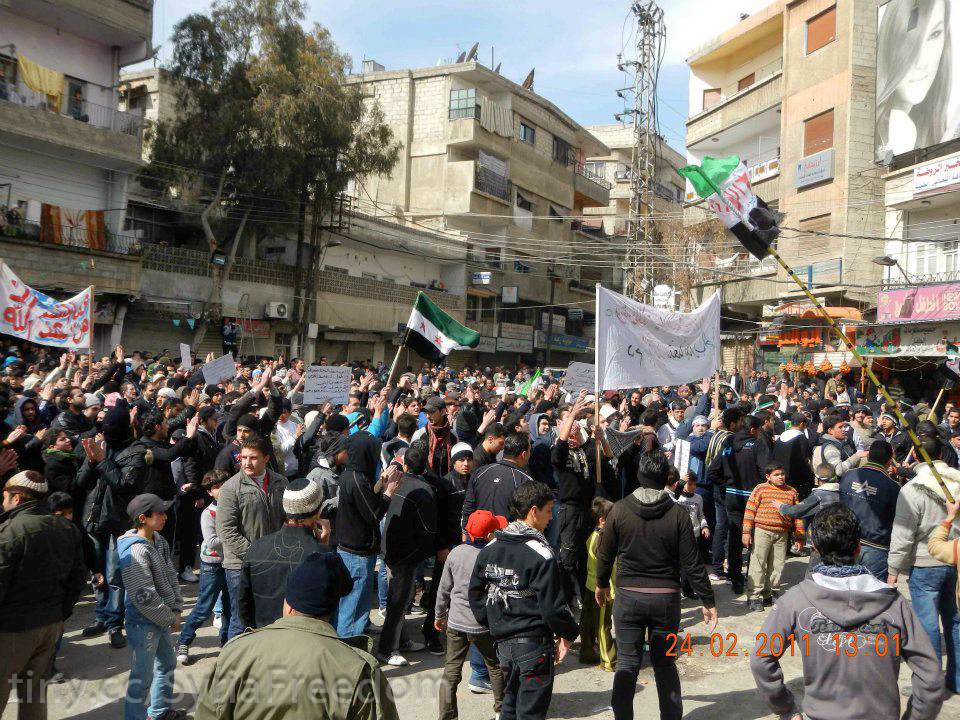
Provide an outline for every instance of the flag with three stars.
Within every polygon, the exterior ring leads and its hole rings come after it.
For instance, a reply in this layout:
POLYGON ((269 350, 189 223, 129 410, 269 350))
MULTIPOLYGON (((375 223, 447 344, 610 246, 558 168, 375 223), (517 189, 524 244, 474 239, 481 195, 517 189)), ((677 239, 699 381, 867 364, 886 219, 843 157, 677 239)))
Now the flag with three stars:
POLYGON ((407 329, 402 346, 412 349, 424 358, 434 361, 441 361, 453 350, 466 350, 476 347, 480 340, 480 333, 465 327, 436 306, 423 292, 419 292, 407 324, 407 329))

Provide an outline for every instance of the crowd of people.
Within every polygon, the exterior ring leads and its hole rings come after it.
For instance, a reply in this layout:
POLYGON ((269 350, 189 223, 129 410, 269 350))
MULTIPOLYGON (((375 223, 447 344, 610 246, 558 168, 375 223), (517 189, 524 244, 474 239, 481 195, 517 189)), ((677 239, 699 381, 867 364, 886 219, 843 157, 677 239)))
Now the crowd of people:
POLYGON ((0 386, 3 499, 0 540, 0 713, 16 691, 22 718, 45 718, 44 691, 28 684, 63 681, 54 658, 68 653, 62 630, 89 581, 95 595, 95 619, 81 634, 131 651, 124 719, 177 720, 186 714, 172 703, 175 668, 189 664, 197 630, 211 619, 223 648, 198 700, 196 718, 260 717, 243 690, 281 667, 300 678, 319 678, 327 692, 296 682, 270 707, 290 709, 323 702, 322 717, 397 717, 381 666, 405 666, 420 651, 446 657, 437 707, 442 720, 458 717, 457 690, 469 661, 469 691, 490 694, 498 719, 543 718, 549 713, 555 668, 576 645, 580 661, 611 672, 614 717, 632 719, 637 677, 646 653, 652 663, 662 719, 683 716, 677 649, 682 597, 698 599, 708 628, 717 626, 715 587, 727 585, 762 622, 761 636, 805 643, 803 708, 785 684, 779 662, 785 643, 750 658, 758 689, 783 718, 899 718, 898 670, 902 658, 914 673, 908 717, 936 718, 945 694, 960 688, 960 617, 957 606, 960 408, 912 405, 894 383, 899 415, 875 391, 858 392, 849 375, 771 376, 763 371, 672 387, 569 393, 560 378, 528 369, 409 367, 392 386, 383 364, 354 363, 346 405, 304 406, 304 361, 244 357, 221 382, 205 383, 201 359, 116 349, 102 359, 15 342, 6 349, 0 386), (788 556, 809 557, 806 579, 785 592, 781 573, 788 556), (944 484, 918 456, 899 417, 911 424, 944 484), (185 618, 183 588, 197 583, 195 605, 185 618), (838 688, 860 698, 857 711, 846 709, 838 688), (900 575, 908 575, 909 603, 895 588, 900 575))

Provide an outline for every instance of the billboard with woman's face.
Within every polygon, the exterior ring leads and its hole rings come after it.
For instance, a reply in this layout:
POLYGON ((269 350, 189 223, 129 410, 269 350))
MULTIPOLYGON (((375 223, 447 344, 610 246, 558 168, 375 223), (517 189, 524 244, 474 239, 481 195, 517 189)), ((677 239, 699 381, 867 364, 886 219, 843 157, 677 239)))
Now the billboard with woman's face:
POLYGON ((877 44, 876 127, 877 158, 882 159, 891 152, 895 156, 912 150, 935 145, 960 136, 960 116, 957 106, 960 95, 955 86, 960 78, 960 70, 954 66, 960 56, 960 48, 954 48, 954 40, 960 37, 960 29, 954 26, 960 19, 960 0, 892 0, 879 8, 877 44))

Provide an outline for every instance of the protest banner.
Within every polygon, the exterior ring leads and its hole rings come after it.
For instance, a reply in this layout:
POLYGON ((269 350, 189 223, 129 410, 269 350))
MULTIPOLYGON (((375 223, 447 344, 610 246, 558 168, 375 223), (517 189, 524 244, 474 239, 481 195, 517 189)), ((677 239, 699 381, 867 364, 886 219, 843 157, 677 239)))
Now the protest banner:
POLYGON ((678 439, 674 441, 673 458, 673 464, 679 472, 681 480, 681 486, 686 480, 686 476, 691 464, 691 444, 688 440, 678 439))
POLYGON ((595 383, 595 365, 589 363, 577 362, 571 362, 566 370, 563 388, 575 399, 580 390, 585 390, 589 393, 593 394, 595 383))
POLYGON ((202 368, 202 372, 205 384, 217 384, 223 381, 233 379, 236 374, 236 367, 232 353, 229 353, 205 364, 202 368))
POLYGON ((192 366, 191 349, 189 344, 179 343, 181 362, 181 367, 186 370, 190 370, 192 366))
POLYGON ((328 366, 308 366, 305 375, 303 404, 308 405, 323 405, 328 401, 335 405, 347 403, 350 385, 352 378, 352 371, 350 367, 328 366))
POLYGON ((27 285, 4 263, 0 262, 0 280, 2 296, 3 312, 0 318, 0 333, 23 339, 37 344, 71 349, 90 348, 93 334, 93 286, 89 287, 75 296, 59 302, 27 285))
POLYGON ((720 292, 716 293, 690 314, 658 309, 597 286, 596 370, 599 390, 619 390, 637 387, 670 386, 691 382, 710 376, 719 368, 721 352, 720 333, 720 292))

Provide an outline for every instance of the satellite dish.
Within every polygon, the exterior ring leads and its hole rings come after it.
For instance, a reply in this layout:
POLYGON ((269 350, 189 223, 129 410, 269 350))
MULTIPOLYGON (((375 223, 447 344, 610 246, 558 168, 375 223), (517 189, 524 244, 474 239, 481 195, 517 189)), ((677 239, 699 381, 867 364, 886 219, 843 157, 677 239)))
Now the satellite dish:
POLYGON ((469 62, 475 60, 477 56, 477 52, 479 44, 477 41, 471 48, 468 52, 464 61, 469 62))
POLYGON ((461 52, 458 56, 455 62, 459 64, 460 63, 464 62, 464 61, 466 54, 465 52, 461 52))
POLYGON ((535 72, 535 68, 531 69, 531 70, 522 84, 523 89, 529 90, 533 89, 534 76, 535 72))
POLYGON ((495 69, 494 70, 495 73, 499 74, 502 63, 498 63, 495 69))

